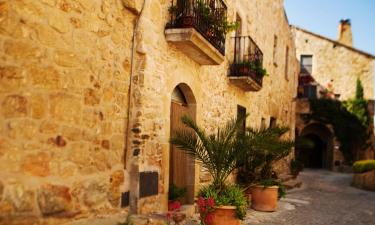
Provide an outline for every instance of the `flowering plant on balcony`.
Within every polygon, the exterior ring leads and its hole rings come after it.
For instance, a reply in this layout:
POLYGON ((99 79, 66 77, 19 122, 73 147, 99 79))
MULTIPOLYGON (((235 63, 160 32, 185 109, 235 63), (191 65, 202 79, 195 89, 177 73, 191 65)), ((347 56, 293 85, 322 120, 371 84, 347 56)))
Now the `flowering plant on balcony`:
POLYGON ((186 27, 195 26, 193 25, 199 26, 200 29, 205 30, 205 35, 211 37, 216 35, 219 37, 223 37, 229 32, 235 30, 239 28, 239 22, 228 22, 226 15, 226 9, 222 6, 216 7, 201 0, 182 0, 178 0, 176 5, 170 6, 168 10, 171 15, 175 17, 176 21, 181 25, 186 27), (180 5, 178 4, 181 1, 180 5), (190 6, 193 5, 193 7, 190 6))
POLYGON ((267 75, 267 71, 266 69, 262 67, 261 63, 257 61, 254 62, 250 61, 243 61, 239 63, 237 63, 237 67, 239 68, 239 73, 244 76, 248 76, 253 74, 256 76, 263 77, 267 75))

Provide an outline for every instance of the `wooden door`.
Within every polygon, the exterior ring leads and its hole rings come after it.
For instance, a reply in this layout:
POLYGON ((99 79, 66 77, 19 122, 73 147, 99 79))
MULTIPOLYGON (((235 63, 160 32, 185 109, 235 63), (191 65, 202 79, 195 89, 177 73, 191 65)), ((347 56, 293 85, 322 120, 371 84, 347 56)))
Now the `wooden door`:
MULTIPOLYGON (((178 187, 187 187, 187 192, 185 197, 182 201, 183 204, 192 204, 194 201, 194 195, 195 173, 195 168, 194 161, 191 156, 188 155, 181 150, 171 144, 170 159, 170 168, 169 172, 170 178, 169 182, 174 184, 178 187)), ((195 120, 195 116, 194 109, 190 108, 185 104, 173 102, 171 104, 171 132, 172 136, 175 130, 186 129, 186 127, 181 121, 181 117, 185 115, 189 116, 195 120)))

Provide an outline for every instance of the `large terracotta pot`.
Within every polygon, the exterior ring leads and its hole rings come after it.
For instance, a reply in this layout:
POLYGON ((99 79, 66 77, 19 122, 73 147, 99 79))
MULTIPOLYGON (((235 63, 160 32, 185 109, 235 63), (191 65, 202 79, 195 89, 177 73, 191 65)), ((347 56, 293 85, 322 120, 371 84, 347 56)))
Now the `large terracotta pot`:
POLYGON ((257 185, 252 187, 251 198, 252 204, 252 208, 258 211, 271 212, 275 211, 277 206, 278 198, 278 186, 275 186, 265 187, 261 185, 257 185))
POLYGON ((213 215, 212 222, 208 225, 240 225, 240 221, 237 217, 236 212, 236 207, 234 206, 219 206, 221 207, 217 207, 213 213, 212 211, 213 215))

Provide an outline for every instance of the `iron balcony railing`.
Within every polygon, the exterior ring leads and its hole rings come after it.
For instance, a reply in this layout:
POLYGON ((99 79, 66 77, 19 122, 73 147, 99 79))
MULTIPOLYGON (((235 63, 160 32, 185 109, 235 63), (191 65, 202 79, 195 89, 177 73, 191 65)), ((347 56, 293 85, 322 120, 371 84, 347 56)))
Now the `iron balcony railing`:
POLYGON ((263 53, 257 45, 250 36, 239 36, 234 38, 234 58, 233 62, 231 66, 230 76, 246 76, 250 77, 257 83, 261 86, 262 84, 263 76, 265 75, 265 71, 263 68, 263 53))
POLYGON ((225 55, 225 32, 223 26, 227 18, 227 8, 222 0, 172 0, 171 6, 169 10, 171 16, 170 21, 167 25, 167 28, 194 28, 207 40, 222 54, 225 55))

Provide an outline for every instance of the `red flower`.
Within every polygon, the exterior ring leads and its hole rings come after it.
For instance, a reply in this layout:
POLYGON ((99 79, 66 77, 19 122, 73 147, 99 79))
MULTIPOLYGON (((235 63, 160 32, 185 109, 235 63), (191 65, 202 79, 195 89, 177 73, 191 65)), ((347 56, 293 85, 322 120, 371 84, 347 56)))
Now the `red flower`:
POLYGON ((204 223, 211 224, 213 221, 213 214, 212 213, 208 213, 206 216, 204 221, 206 222, 204 223))
POLYGON ((209 207, 214 208, 215 204, 215 202, 213 198, 211 197, 207 199, 206 202, 206 203, 209 207))
POLYGON ((171 211, 176 211, 180 209, 181 207, 181 203, 178 201, 170 201, 168 204, 168 210, 171 211))
POLYGON ((198 206, 205 206, 205 199, 203 197, 199 197, 197 201, 198 206))

